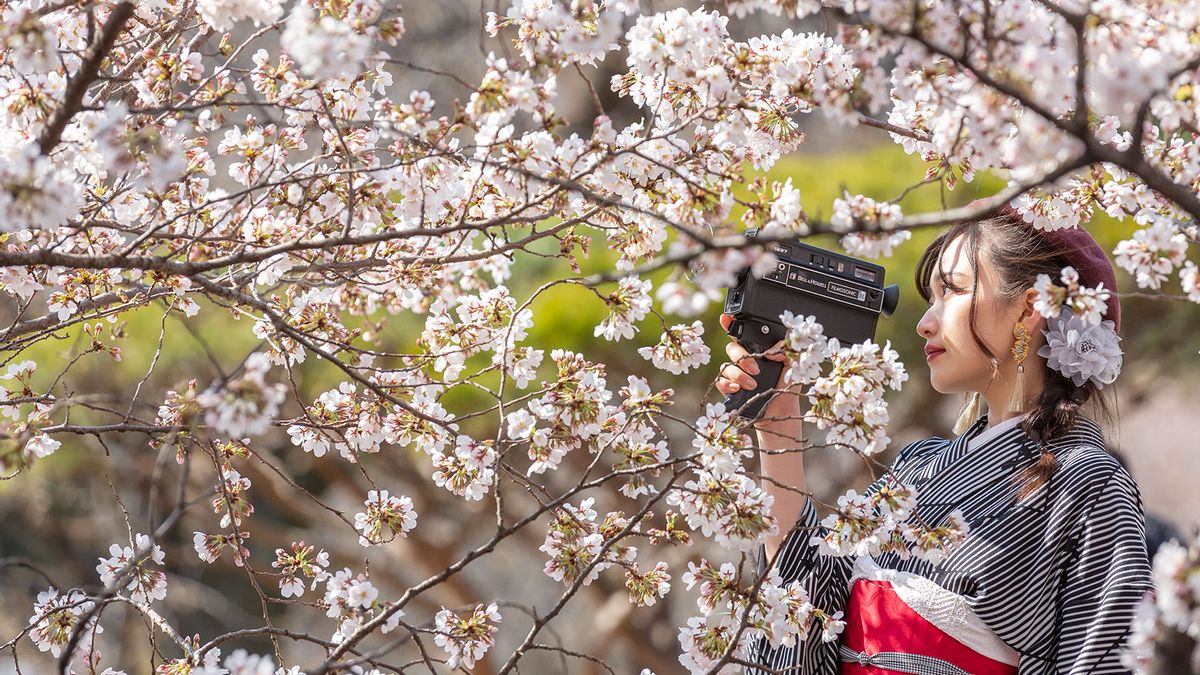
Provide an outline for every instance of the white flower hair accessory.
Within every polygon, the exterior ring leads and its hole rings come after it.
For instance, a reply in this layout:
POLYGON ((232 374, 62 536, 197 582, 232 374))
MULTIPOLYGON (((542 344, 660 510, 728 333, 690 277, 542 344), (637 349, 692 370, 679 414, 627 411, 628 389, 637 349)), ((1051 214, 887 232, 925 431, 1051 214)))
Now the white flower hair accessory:
POLYGON ((1038 350, 1038 355, 1047 358, 1048 365, 1073 381, 1077 387, 1090 380, 1098 390, 1113 382, 1119 374, 1123 360, 1123 353, 1117 344, 1122 340, 1116 333, 1113 321, 1107 320, 1095 325, 1065 309, 1057 315, 1048 319, 1048 329, 1043 331, 1047 343, 1038 350))

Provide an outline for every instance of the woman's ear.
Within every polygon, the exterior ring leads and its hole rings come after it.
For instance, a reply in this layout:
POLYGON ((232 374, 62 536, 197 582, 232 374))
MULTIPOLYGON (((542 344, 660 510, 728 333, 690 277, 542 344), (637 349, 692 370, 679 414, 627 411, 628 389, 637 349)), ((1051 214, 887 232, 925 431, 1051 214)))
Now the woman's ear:
POLYGON ((1033 288, 1029 288, 1025 292, 1022 297, 1023 302, 1022 313, 1023 318, 1026 318, 1033 314, 1037 314, 1035 307, 1039 294, 1037 290, 1033 288))
POLYGON ((1022 311, 1019 320, 1024 321, 1031 333, 1036 334, 1045 327, 1045 318, 1036 309, 1036 303, 1039 297, 1039 293, 1036 289, 1030 288, 1022 295, 1022 311))

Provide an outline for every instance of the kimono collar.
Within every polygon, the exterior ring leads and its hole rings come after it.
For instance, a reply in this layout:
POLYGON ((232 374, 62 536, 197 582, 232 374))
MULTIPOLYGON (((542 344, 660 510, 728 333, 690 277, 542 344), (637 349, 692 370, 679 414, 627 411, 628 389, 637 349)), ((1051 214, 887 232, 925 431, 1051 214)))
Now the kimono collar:
POLYGON ((990 428, 986 427, 987 416, 983 417, 984 427, 973 436, 968 437, 967 442, 968 448, 972 449, 978 446, 1016 426, 1029 414, 1027 413, 1022 413, 1001 422, 990 428))
MULTIPOLYGON (((1021 421, 1027 417, 1029 413, 1024 413, 999 423, 993 428, 987 428, 988 417, 986 414, 977 419, 963 434, 952 441, 952 446, 962 446, 962 450, 972 450, 982 445, 998 441, 1003 441, 1018 435, 1024 435, 1020 425, 1021 421)), ((1099 425, 1088 417, 1078 415, 1071 431, 1047 443, 1049 450, 1053 451, 1059 448, 1085 444, 1090 444, 1102 449, 1106 447, 1103 432, 1099 425)), ((1030 439, 1029 445, 1034 445, 1030 439)))
MULTIPOLYGON (((1039 447, 1028 436, 1019 423, 1021 418, 1006 421, 987 430, 987 415, 978 419, 959 436, 946 442, 946 446, 919 469, 927 479, 942 485, 951 484, 968 475, 977 476, 994 472, 1008 474, 1027 464, 1039 455, 1039 447)), ((1071 431, 1049 442, 1046 447, 1052 452, 1062 448, 1083 445, 1093 445, 1102 449, 1105 445, 1102 430, 1093 420, 1080 415, 1071 431)))

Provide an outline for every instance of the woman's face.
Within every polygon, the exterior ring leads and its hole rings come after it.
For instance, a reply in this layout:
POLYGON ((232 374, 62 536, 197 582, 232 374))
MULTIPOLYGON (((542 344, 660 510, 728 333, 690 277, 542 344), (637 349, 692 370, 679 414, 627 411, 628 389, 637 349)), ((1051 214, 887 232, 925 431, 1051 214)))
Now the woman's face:
MULTIPOLYGON (((931 295, 929 307, 917 325, 917 333, 927 340, 925 349, 932 387, 940 393, 986 392, 993 380, 992 359, 981 350, 971 334, 970 323, 973 277, 970 261, 970 252, 964 236, 959 236, 946 246, 939 260, 939 266, 958 290, 943 285, 938 274, 934 271, 930 283, 931 295)), ((978 285, 974 293, 977 307, 976 330, 980 337, 1000 359, 1001 377, 1011 368, 1015 370, 1011 355, 1014 322, 1023 318, 1033 335, 1039 335, 1032 320, 1041 318, 1036 312, 1029 316, 1025 302, 1005 302, 999 295, 995 271, 989 268, 985 255, 979 253, 978 285)), ((1036 353, 1037 346, 1031 343, 1030 349, 1036 353)))

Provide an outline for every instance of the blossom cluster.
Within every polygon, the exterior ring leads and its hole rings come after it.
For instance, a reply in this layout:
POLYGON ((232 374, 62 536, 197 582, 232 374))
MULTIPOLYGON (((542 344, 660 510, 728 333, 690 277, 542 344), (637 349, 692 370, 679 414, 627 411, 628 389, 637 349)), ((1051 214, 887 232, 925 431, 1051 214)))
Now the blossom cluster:
POLYGON ((828 37, 815 34, 796 34, 789 30, 780 35, 760 37, 738 43, 729 37, 726 18, 718 13, 680 8, 638 19, 625 37, 629 40, 628 73, 614 77, 613 89, 646 109, 656 110, 669 121, 686 119, 716 108, 740 108, 745 114, 724 116, 712 128, 712 135, 743 146, 746 157, 757 167, 768 166, 782 153, 793 149, 803 138, 792 116, 817 108, 832 115, 848 117, 855 69, 847 51, 828 37))
POLYGON ((678 507, 688 526, 723 547, 740 551, 749 551, 764 541, 764 537, 778 533, 779 523, 770 511, 775 499, 744 473, 720 474, 700 469, 695 471, 695 476, 667 494, 667 502, 678 507))
POLYGON ((193 534, 193 547, 199 559, 207 563, 213 563, 227 550, 231 550, 236 566, 242 566, 249 557, 249 550, 246 544, 246 539, 250 536, 248 531, 236 531, 228 534, 222 533, 210 534, 197 530, 193 534))
POLYGON ((639 607, 653 606, 657 600, 666 596, 671 587, 670 582, 671 576, 666 562, 660 561, 655 564, 654 568, 643 573, 639 569, 636 562, 630 564, 626 569, 626 578, 625 585, 629 593, 630 601, 635 605, 639 607))
POLYGON ((89 652, 97 634, 104 631, 93 615, 84 626, 78 625, 84 616, 91 614, 95 604, 85 593, 75 588, 60 594, 59 590, 52 586, 45 591, 39 592, 33 610, 33 615, 27 620, 31 627, 30 637, 40 651, 48 651, 57 658, 76 631, 82 631, 81 639, 83 643, 82 651, 89 652))
POLYGON ((741 432, 740 419, 730 411, 726 411, 723 403, 710 403, 706 405, 704 414, 695 423, 696 435, 693 440, 693 445, 699 452, 697 460, 702 467, 715 475, 728 475, 737 473, 744 458, 750 458, 753 454, 750 448, 750 437, 741 432))
MULTIPOLYGON (((242 529, 244 521, 254 513, 255 507, 248 493, 253 482, 234 468, 234 459, 248 459, 250 452, 247 445, 249 438, 241 441, 216 441, 212 445, 217 463, 217 484, 213 486, 213 495, 210 502, 213 513, 220 516, 219 527, 226 531, 217 533, 193 531, 193 547, 198 557, 206 563, 213 564, 224 552, 229 551, 236 566, 243 567, 250 558, 249 543, 250 532, 242 529)), ((160 417, 179 413, 163 412, 171 408, 173 404, 169 403, 160 408, 160 417)), ((190 390, 194 395, 194 386, 190 390)))
POLYGON ((701 338, 704 332, 703 324, 698 320, 688 324, 678 324, 664 330, 659 342, 652 347, 643 347, 638 349, 638 353, 644 358, 651 361, 655 367, 676 374, 685 373, 698 366, 708 363, 711 351, 701 338))
POLYGON ((326 616, 336 620, 337 627, 330 639, 334 642, 341 642, 357 631, 363 624, 386 612, 387 618, 380 627, 381 632, 386 633, 397 628, 405 612, 379 599, 379 591, 370 580, 368 574, 352 572, 348 567, 338 571, 324 574, 325 592, 320 605, 326 609, 326 616))
MULTIPOLYGON (((1200 541, 1194 539, 1183 542, 1171 540, 1161 545, 1153 560, 1152 575, 1155 591, 1141 599, 1128 643, 1128 650, 1121 655, 1124 665, 1137 673, 1155 672, 1157 648, 1173 640, 1191 648, 1188 668, 1194 671, 1200 668, 1200 541)), ((1178 654, 1180 648, 1176 647, 1169 652, 1178 654)))
POLYGON ((618 412, 616 407, 607 403, 612 397, 612 392, 608 390, 604 365, 589 362, 579 354, 565 350, 553 350, 550 357, 558 368, 557 378, 552 382, 543 383, 544 393, 540 397, 529 402, 525 408, 509 413, 506 419, 509 435, 514 439, 527 444, 527 455, 532 462, 527 472, 531 476, 556 469, 569 451, 579 448, 586 442, 599 439, 605 424, 618 412))
POLYGON ((603 337, 607 340, 628 339, 633 337, 636 332, 635 323, 645 317, 651 309, 651 300, 649 294, 652 285, 649 280, 641 280, 635 277, 625 277, 620 282, 617 290, 604 299, 609 308, 609 314, 602 323, 595 328, 594 335, 603 337))
POLYGON ((0 471, 7 473, 29 467, 35 460, 52 455, 63 443, 41 430, 50 423, 50 413, 54 407, 54 397, 50 395, 35 397, 31 380, 38 365, 33 359, 9 363, 0 380, 13 383, 0 386, 4 393, 3 400, 16 401, 6 405, 0 399, 0 426, 12 437, 19 440, 15 443, 6 444, 0 450, 0 471), (23 403, 31 399, 35 400, 31 403, 23 403))
POLYGON ((357 386, 348 382, 343 382, 335 389, 324 392, 306 410, 305 418, 288 427, 288 433, 293 444, 319 458, 323 456, 331 449, 336 449, 342 457, 351 462, 357 462, 358 452, 376 452, 390 429, 381 418, 381 406, 375 397, 362 398, 358 396, 357 386))
POLYGON ((628 479, 618 490, 629 499, 636 499, 642 495, 655 494, 659 491, 648 479, 658 477, 671 455, 666 440, 655 440, 655 430, 647 425, 635 423, 626 427, 624 431, 616 435, 609 449, 620 459, 612 464, 613 471, 627 473, 628 479))
POLYGON ((464 435, 458 435, 454 451, 432 454, 434 470, 432 477, 435 484, 469 501, 480 501, 490 488, 494 479, 494 466, 498 457, 490 440, 479 441, 464 435))
POLYGON ((900 221, 902 214, 901 208, 896 204, 878 201, 863 195, 848 195, 844 198, 835 199, 833 205, 833 213, 830 219, 830 224, 837 232, 848 232, 856 227, 870 232, 892 230, 900 221))
POLYGON ((1184 264, 1189 241, 1178 223, 1165 218, 1154 218, 1147 227, 1137 230, 1131 239, 1120 241, 1113 251, 1116 264, 1130 273, 1140 288, 1159 289, 1172 271, 1184 264))
POLYGON ((824 329, 814 316, 798 315, 786 309, 780 318, 786 332, 783 347, 784 354, 788 357, 788 366, 783 375, 783 380, 787 385, 812 383, 819 377, 829 348, 829 341, 824 334, 824 329))
POLYGON ((1102 281, 1094 289, 1080 285, 1078 272, 1070 265, 1061 269, 1061 284, 1056 284, 1048 274, 1039 274, 1034 287, 1038 294, 1034 307, 1042 316, 1049 318, 1057 316, 1065 308, 1083 321, 1086 325, 1098 325, 1108 308, 1107 302, 1111 296, 1111 290, 1104 288, 1102 281))
POLYGON ((210 502, 214 513, 221 515, 220 527, 240 526, 243 520, 254 512, 254 506, 246 495, 252 484, 250 479, 242 475, 232 468, 222 467, 220 482, 214 489, 214 496, 210 502))
POLYGON ((826 432, 827 443, 847 446, 867 454, 875 454, 884 450, 890 440, 885 430, 889 420, 887 403, 884 399, 885 387, 898 390, 908 378, 907 372, 889 342, 882 347, 870 340, 842 347, 836 338, 826 338, 818 324, 809 317, 794 316, 788 311, 781 318, 787 330, 786 350, 797 357, 786 373, 788 381, 807 386, 805 393, 812 406, 804 412, 804 418, 826 432), (830 363, 829 373, 820 374, 825 359, 830 363))
POLYGON ((315 546, 306 544, 302 541, 292 542, 289 551, 279 547, 275 552, 276 559, 272 563, 272 567, 280 570, 279 586, 282 597, 301 597, 306 590, 301 577, 312 579, 311 590, 315 590, 316 586, 328 577, 329 555, 324 549, 317 551, 315 546))
POLYGON ((496 603, 490 603, 486 606, 479 604, 465 617, 443 607, 435 616, 434 643, 449 654, 447 665, 452 669, 464 668, 471 669, 495 643, 495 634, 502 619, 496 603))
POLYGON ((487 14, 486 29, 494 37, 501 28, 515 25, 520 36, 517 43, 522 55, 532 64, 548 59, 592 65, 606 53, 619 47, 623 17, 636 12, 636 4, 620 0, 589 0, 567 4, 544 0, 514 0, 503 17, 491 11, 487 14))
POLYGON ((911 555, 936 565, 946 558, 966 537, 971 529, 958 510, 951 511, 940 525, 924 522, 915 511, 917 490, 886 475, 876 484, 876 490, 860 495, 853 489, 838 497, 838 509, 821 520, 822 530, 811 536, 810 541, 822 554, 836 556, 876 556, 885 552, 893 552, 906 559, 911 555))
POLYGON ((528 329, 533 323, 531 311, 527 309, 517 310, 516 301, 503 286, 475 296, 464 296, 458 299, 452 316, 448 302, 434 302, 420 340, 434 358, 433 365, 448 380, 457 379, 464 371, 467 359, 474 354, 486 351, 494 352, 493 363, 499 363, 505 353, 515 349, 516 343, 525 338, 528 329))
POLYGON ((641 496, 658 494, 659 490, 650 479, 658 477, 671 462, 671 455, 667 440, 661 437, 657 419, 672 402, 673 390, 669 388, 653 392, 645 378, 630 374, 625 385, 617 392, 624 398, 619 405, 605 405, 599 432, 595 437, 594 450, 615 456, 611 466, 614 473, 627 479, 617 490, 631 500, 641 496))
POLYGON ((152 541, 148 535, 139 533, 134 538, 133 546, 111 545, 108 558, 101 557, 96 569, 101 581, 107 588, 129 591, 129 598, 135 602, 146 603, 165 598, 167 584, 165 572, 151 568, 151 564, 162 565, 165 559, 165 553, 157 543, 152 541))
MULTIPOLYGON (((830 614, 813 606, 800 580, 785 584, 774 567, 761 579, 741 575, 734 564, 724 562, 717 567, 702 558, 699 564, 691 563, 681 579, 688 590, 699 584, 697 604, 703 614, 688 619, 688 625, 679 629, 678 637, 682 650, 681 663, 692 673, 712 672, 713 667, 728 654, 744 661, 749 659, 751 646, 764 636, 773 647, 790 646, 814 636, 825 642, 835 641, 845 626, 840 611, 830 614)), ((737 668, 727 663, 717 673, 736 672, 737 668)))
POLYGON ((553 517, 543 544, 539 547, 549 558, 544 567, 544 572, 550 577, 570 586, 581 578, 585 586, 598 578, 601 572, 615 564, 633 563, 637 556, 637 548, 615 541, 615 537, 628 525, 628 521, 621 512, 608 513, 601 522, 596 522, 597 512, 592 507, 595 500, 591 496, 581 501, 578 507, 568 503, 553 511, 553 517))
POLYGON ((354 514, 354 525, 360 534, 359 543, 365 547, 382 544, 391 541, 398 536, 403 537, 416 526, 417 516, 411 499, 405 495, 391 496, 387 490, 370 490, 364 503, 366 511, 354 514))

